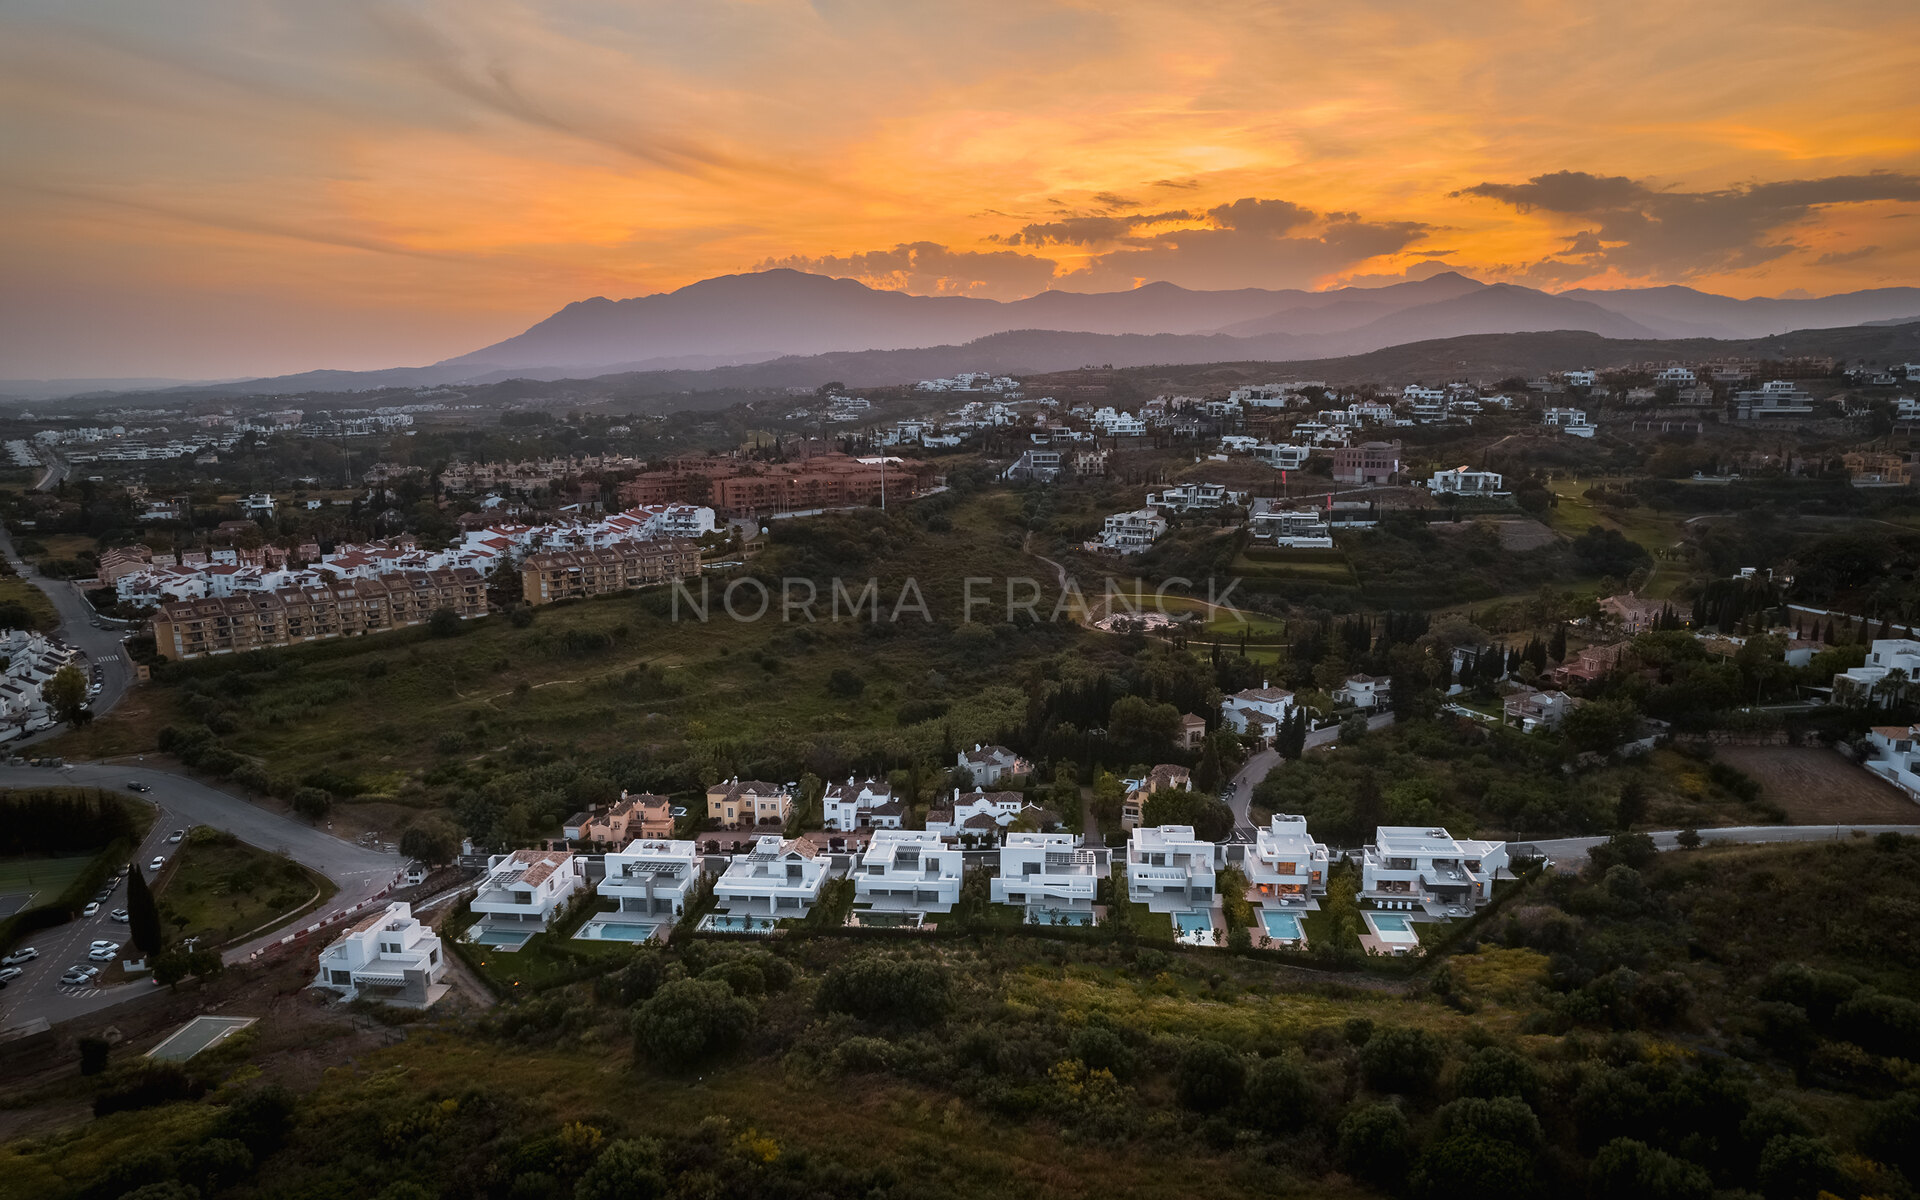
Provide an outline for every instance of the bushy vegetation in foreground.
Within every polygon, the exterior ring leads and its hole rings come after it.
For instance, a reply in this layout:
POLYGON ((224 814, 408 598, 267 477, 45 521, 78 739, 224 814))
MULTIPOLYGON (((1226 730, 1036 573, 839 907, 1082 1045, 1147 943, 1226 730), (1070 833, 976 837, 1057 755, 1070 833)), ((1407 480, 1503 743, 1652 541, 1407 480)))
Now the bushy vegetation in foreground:
POLYGON ((0 1153, 0 1178, 34 1196, 138 1197, 935 1196, 1383 1195, 1414 1198, 1911 1196, 1920 1137, 1914 908, 1920 904, 1920 842, 1891 836, 1833 844, 1654 854, 1644 838, 1623 834, 1604 847, 1584 876, 1550 878, 1483 927, 1486 939, 1431 967, 1412 987, 1361 975, 1327 978, 1230 955, 1015 936, 963 940, 799 938, 640 950, 594 979, 545 990, 470 1021, 428 1028, 295 1094, 271 1086, 240 1046, 176 1068, 120 1062, 93 1084, 97 1118, 63 1135, 13 1144, 0 1153))

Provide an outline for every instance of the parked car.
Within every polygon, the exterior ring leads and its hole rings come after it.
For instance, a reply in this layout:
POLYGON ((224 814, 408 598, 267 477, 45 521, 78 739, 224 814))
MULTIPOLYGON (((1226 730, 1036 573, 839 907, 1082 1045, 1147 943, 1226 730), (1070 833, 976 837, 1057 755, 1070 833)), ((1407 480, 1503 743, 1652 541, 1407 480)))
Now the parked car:
POLYGON ((83 910, 83 918, 90 918, 96 915, 100 909, 100 903, 96 901, 87 904, 83 910))
POLYGON ((107 939, 99 939, 92 942, 90 946, 90 950, 95 951, 105 950, 116 951, 120 949, 120 943, 115 942, 107 939))
POLYGON ((89 959, 96 962, 104 963, 113 961, 117 954, 117 951, 111 950, 98 950, 89 952, 89 959))
POLYGON ((0 984, 3 984, 21 976, 24 973, 21 968, 15 967, 0 968, 0 984))
POLYGON ((113 909, 110 915, 111 919, 120 923, 128 923, 130 920, 130 915, 127 909, 113 909))
POLYGON ((151 790, 151 786, 138 781, 130 781, 127 785, 128 790, 138 793, 145 793, 151 790))
POLYGON ((37 959, 38 955, 37 949, 31 946, 20 948, 0 959, 0 966, 16 966, 37 959))
POLYGON ((166 860, 164 856, 156 856, 150 861, 149 868, 150 871, 157 872, 164 867, 166 860))
POLYGON ((81 986, 90 984, 100 975, 100 969, 96 967, 74 966, 67 971, 61 978, 61 984, 71 986, 81 986))

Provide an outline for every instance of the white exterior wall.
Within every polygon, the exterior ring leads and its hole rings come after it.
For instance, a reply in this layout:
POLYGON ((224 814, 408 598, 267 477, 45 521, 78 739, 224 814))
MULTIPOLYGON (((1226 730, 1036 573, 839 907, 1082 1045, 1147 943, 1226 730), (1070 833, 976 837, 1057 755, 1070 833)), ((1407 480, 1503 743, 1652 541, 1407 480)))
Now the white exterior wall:
POLYGON ((1130 901, 1146 903, 1151 911, 1163 913, 1209 909, 1215 898, 1215 848, 1213 843, 1199 840, 1190 826, 1159 826, 1134 828, 1129 838, 1127 867, 1130 901))
POLYGON ((949 912, 958 899, 963 875, 963 859, 959 850, 945 846, 937 832, 922 830, 882 829, 874 834, 855 872, 856 905, 864 904, 885 910, 930 913, 949 912))
POLYGON ((617 902, 622 913, 677 917, 683 913, 686 895, 702 873, 701 858, 695 843, 689 840, 634 840, 623 850, 605 855, 606 875, 596 889, 599 895, 617 902))

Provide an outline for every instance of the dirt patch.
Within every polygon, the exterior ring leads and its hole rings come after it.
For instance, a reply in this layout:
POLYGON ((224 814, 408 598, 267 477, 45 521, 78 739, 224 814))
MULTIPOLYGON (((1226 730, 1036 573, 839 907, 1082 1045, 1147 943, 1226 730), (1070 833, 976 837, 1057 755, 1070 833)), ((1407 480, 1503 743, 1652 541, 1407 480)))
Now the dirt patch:
POLYGON ((1791 824, 1920 824, 1920 805, 1908 799, 1902 792, 1831 750, 1815 747, 1717 746, 1715 757, 1747 773, 1761 784, 1764 798, 1785 811, 1791 824))

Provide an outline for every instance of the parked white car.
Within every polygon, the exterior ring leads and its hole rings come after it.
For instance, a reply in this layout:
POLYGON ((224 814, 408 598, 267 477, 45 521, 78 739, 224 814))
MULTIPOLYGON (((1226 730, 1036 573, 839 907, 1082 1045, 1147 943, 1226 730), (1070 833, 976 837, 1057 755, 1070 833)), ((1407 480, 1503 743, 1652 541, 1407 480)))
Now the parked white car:
POLYGON ((83 910, 83 918, 90 918, 96 915, 100 909, 100 903, 96 901, 88 903, 83 910))
POLYGON ((0 966, 14 966, 31 961, 39 957, 37 949, 31 946, 20 948, 0 959, 0 966))
POLYGON ((14 979, 19 977, 24 973, 21 968, 15 967, 10 967, 6 968, 0 968, 0 984, 4 984, 10 982, 14 979))

